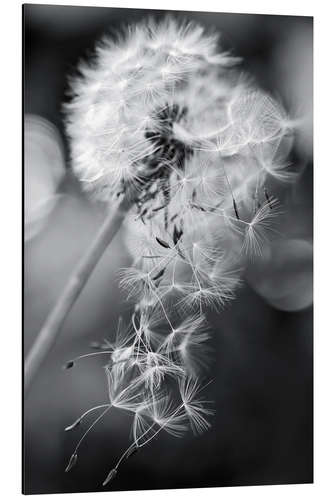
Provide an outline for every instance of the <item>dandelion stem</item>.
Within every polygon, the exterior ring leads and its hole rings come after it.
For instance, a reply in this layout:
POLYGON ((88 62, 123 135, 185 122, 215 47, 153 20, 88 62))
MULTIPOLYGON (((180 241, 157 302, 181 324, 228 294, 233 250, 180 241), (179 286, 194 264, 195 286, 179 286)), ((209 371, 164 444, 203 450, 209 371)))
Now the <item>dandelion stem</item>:
POLYGON ((62 326, 67 316, 95 267, 101 258, 104 252, 118 231, 132 203, 130 197, 123 197, 106 218, 90 247, 82 257, 59 298, 40 331, 25 361, 25 392, 27 392, 31 384, 33 379, 44 360, 56 341, 62 326))

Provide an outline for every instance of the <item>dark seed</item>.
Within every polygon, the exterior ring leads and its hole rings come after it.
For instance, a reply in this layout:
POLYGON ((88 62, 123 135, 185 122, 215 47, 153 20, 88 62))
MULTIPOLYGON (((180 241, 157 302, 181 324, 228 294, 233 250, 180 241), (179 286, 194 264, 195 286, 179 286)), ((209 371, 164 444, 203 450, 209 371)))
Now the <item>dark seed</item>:
POLYGON ((156 240, 162 247, 166 248, 170 248, 169 244, 163 240, 157 237, 156 236, 156 240))
POLYGON ((234 197, 233 199, 233 206, 235 214, 238 220, 240 220, 240 219, 236 203, 234 197))
POLYGON ((64 369, 69 369, 73 367, 74 367, 75 364, 73 360, 68 361, 64 366, 64 369))

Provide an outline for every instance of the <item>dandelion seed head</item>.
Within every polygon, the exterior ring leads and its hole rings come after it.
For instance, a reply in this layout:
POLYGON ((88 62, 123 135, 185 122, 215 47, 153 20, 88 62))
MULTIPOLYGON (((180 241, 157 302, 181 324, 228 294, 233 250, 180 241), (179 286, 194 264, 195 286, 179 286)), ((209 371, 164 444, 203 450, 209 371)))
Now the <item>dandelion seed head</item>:
MULTIPOLYGON (((190 154, 190 146, 185 143, 192 140, 191 129, 187 130, 187 125, 196 122, 196 101, 209 96, 209 89, 203 95, 205 87, 201 74, 205 72, 212 87, 218 83, 217 65, 220 69, 234 65, 238 59, 218 50, 218 35, 208 35, 202 27, 194 23, 179 22, 171 17, 157 24, 152 20, 130 27, 124 35, 116 40, 105 38, 97 45, 94 63, 85 62, 79 65, 79 76, 71 80, 72 101, 67 105, 67 131, 71 141, 73 167, 85 188, 103 200, 110 199, 118 191, 124 190, 129 182, 140 183, 142 178, 161 177, 154 172, 161 157, 182 159, 190 154)), ((214 107, 215 101, 210 98, 209 107, 214 107)))
MULTIPOLYGON (((278 214, 276 201, 267 190, 266 179, 272 177, 279 181, 290 181, 293 176, 286 160, 292 143, 292 130, 296 123, 288 116, 281 103, 271 97, 235 67, 239 59, 219 49, 218 34, 209 33, 199 24, 179 21, 171 16, 158 23, 150 20, 131 26, 116 39, 104 38, 97 46, 94 62, 80 64, 78 77, 72 80, 72 100, 67 106, 67 132, 70 138, 73 169, 85 189, 97 200, 110 203, 120 196, 131 199, 131 207, 125 222, 124 240, 133 261, 130 267, 120 272, 120 283, 133 303, 133 312, 127 328, 118 325, 115 342, 110 343, 110 360, 105 368, 110 406, 133 414, 132 436, 136 449, 146 444, 163 430, 176 437, 181 436, 188 424, 196 435, 210 428, 209 417, 214 413, 202 396, 201 372, 207 363, 207 342, 209 338, 204 308, 221 308, 234 297, 240 284, 245 261, 253 256, 260 256, 271 234, 278 214)), ((115 476, 120 460, 106 481, 115 476)))

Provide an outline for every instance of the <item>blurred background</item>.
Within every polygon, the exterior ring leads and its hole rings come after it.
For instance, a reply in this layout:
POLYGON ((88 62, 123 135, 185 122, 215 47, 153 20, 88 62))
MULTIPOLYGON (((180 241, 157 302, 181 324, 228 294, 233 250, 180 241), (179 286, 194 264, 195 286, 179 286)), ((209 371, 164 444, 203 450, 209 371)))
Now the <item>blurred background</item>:
MULTIPOLYGON (((184 16, 221 31, 221 44, 245 59, 241 68, 253 75, 259 86, 280 100, 293 117, 302 119, 290 158, 300 176, 294 185, 274 187, 273 194, 279 198, 284 211, 279 227, 281 238, 268 248, 265 265, 249 264, 245 282, 236 299, 221 312, 207 312, 213 333, 211 376, 214 380, 208 391, 216 410, 211 429, 200 437, 187 435, 180 440, 164 434, 126 462, 118 476, 107 488, 115 490, 250 485, 313 482, 313 398, 312 223, 313 209, 312 119, 312 18, 236 14, 176 12, 175 16, 184 16)), ((118 30, 121 24, 139 20, 149 15, 160 18, 166 12, 128 9, 24 5, 24 111, 25 115, 24 146, 25 229, 24 272, 24 350, 28 351, 75 264, 90 243, 104 216, 102 208, 88 201, 71 173, 63 122, 62 103, 66 100, 67 78, 74 70, 80 58, 89 56, 101 34, 118 30)), ((116 412, 93 430, 82 447, 78 463, 70 473, 63 472, 83 429, 65 433, 64 428, 71 423, 85 410, 107 400, 106 383, 99 356, 83 361, 70 372, 61 369, 67 360, 90 351, 91 342, 114 338, 118 316, 129 308, 118 288, 117 271, 129 263, 120 233, 101 260, 68 318, 56 346, 37 375, 24 406, 24 472, 23 485, 25 493, 52 493, 97 491, 115 461, 128 445, 130 419, 116 412)))

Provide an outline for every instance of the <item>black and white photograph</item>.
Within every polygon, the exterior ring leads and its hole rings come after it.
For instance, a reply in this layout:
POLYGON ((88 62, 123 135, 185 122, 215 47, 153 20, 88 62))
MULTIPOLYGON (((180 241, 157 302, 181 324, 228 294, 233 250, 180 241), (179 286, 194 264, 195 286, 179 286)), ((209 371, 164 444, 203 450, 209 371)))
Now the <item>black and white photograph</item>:
POLYGON ((23 175, 23 375, 22 490, 24 494, 76 493, 311 484, 313 478, 313 16, 207 12, 203 1, 196 11, 30 4, 22 5, 23 175))

